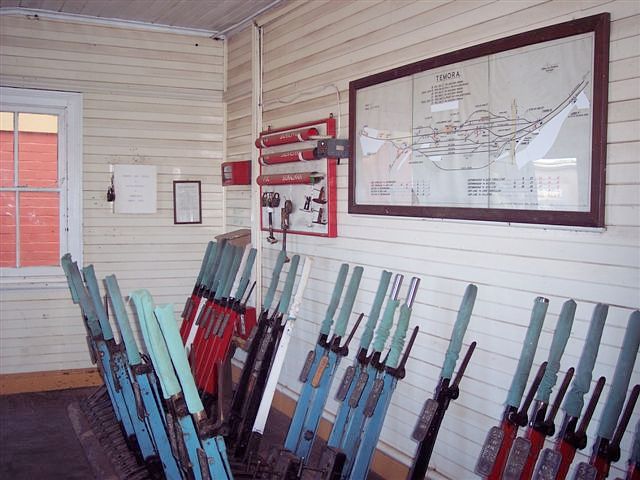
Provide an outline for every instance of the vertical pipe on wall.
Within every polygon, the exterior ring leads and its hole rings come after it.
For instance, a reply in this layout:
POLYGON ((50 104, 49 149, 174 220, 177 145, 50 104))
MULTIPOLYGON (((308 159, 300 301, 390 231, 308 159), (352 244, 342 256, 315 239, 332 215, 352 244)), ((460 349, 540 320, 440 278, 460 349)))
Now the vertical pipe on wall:
MULTIPOLYGON (((227 121, 227 101, 223 101, 222 104, 223 132, 225 132, 222 139, 222 155, 221 162, 225 162, 227 158, 227 138, 228 134, 227 129, 228 126, 227 121)), ((228 38, 223 40, 223 95, 226 93, 228 85, 228 77, 227 73, 228 69, 228 38)), ((222 186, 222 175, 221 177, 222 203, 222 216, 221 220, 223 232, 227 232, 228 228, 227 219, 227 205, 228 201, 227 196, 227 189, 222 186)), ((217 172, 221 174, 221 168, 217 172)))
MULTIPOLYGON (((260 171, 258 160, 258 150, 252 147, 251 154, 252 165, 251 200, 251 233, 252 243, 257 250, 256 259, 256 306, 262 305, 262 248, 260 224, 260 194, 259 187, 255 180, 260 171)), ((262 35, 263 31, 261 26, 254 22, 252 30, 252 110, 252 139, 257 138, 262 130, 262 35)))

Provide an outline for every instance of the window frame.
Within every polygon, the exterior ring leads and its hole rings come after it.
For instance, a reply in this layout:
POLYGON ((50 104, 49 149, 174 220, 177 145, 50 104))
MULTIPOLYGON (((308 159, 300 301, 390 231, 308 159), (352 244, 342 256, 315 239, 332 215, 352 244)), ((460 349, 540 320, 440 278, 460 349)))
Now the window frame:
MULTIPOLYGON (((21 188, 20 191, 48 191, 59 190, 60 196, 59 211, 60 255, 69 251, 73 258, 82 266, 82 100, 82 94, 78 93, 6 87, 0 87, 0 109, 7 112, 20 113, 52 114, 58 116, 58 188, 21 188)), ((16 268, 0 267, 0 284, 39 280, 63 280, 64 273, 61 266, 30 266, 16 268)), ((1 191, 18 191, 15 187, 0 187, 1 191)), ((18 120, 14 116, 14 128, 18 120)))

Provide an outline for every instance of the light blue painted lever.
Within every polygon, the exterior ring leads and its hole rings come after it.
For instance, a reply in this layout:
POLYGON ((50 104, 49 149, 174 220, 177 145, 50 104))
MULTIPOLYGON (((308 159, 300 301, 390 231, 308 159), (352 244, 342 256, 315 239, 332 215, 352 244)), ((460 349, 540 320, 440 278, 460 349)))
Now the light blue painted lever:
POLYGON ((181 391, 180 385, 174 371, 169 353, 154 313, 154 307, 152 298, 147 290, 138 290, 133 292, 130 296, 135 305, 139 320, 143 337, 156 372, 160 381, 164 398, 167 399, 177 394, 181 391))
POLYGON ((221 243, 213 242, 212 249, 206 263, 205 269, 202 280, 202 284, 204 288, 209 289, 212 285, 215 274, 217 268, 216 261, 220 257, 221 253, 222 247, 221 243))
POLYGON ((218 301, 225 297, 225 292, 230 291, 242 256, 242 247, 231 246, 231 256, 229 261, 225 264, 223 273, 220 279, 220 283, 216 286, 214 299, 218 301))
POLYGON ((78 305, 79 301, 78 294, 72 281, 70 271, 72 263, 72 259, 70 254, 66 252, 61 258, 61 265, 65 274, 70 291, 73 303, 78 305))
POLYGON ((640 343, 640 310, 636 310, 630 315, 627 326, 620 353, 617 360, 616 367, 606 403, 602 412, 598 432, 599 437, 611 440, 615 430, 617 422, 623 407, 631 375, 638 352, 640 343))
POLYGON ((110 298, 114 311, 114 315, 118 325, 121 337, 124 343, 127 356, 130 366, 139 365, 142 361, 137 344, 133 335, 123 299, 115 275, 110 275, 105 278, 104 282, 110 298))
POLYGON ((79 304, 94 339, 95 353, 99 356, 98 361, 100 365, 106 387, 113 406, 116 417, 122 424, 127 435, 132 434, 136 432, 126 404, 125 393, 126 385, 119 384, 122 388, 116 388, 116 382, 125 380, 122 376, 123 372, 119 367, 121 363, 116 356, 112 356, 109 348, 102 339, 102 333, 92 300, 90 298, 76 262, 67 265, 73 287, 78 297, 79 304))
POLYGON ((212 267, 214 272, 219 268, 223 257, 224 251, 228 244, 228 240, 223 238, 218 241, 217 244, 216 254, 213 259, 212 267))
POLYGON ((62 264, 71 289, 75 292, 82 311, 92 336, 95 338, 101 335, 101 330, 95 310, 92 303, 89 299, 76 262, 72 262, 70 263, 62 264))
POLYGON ((173 305, 157 306, 154 311, 160 327, 180 383, 189 412, 193 414, 200 412, 204 409, 202 402, 198 394, 197 388, 190 368, 187 356, 174 316, 173 305))
POLYGON ((469 284, 466 289, 459 309, 456 321, 454 325, 451 337, 441 372, 440 377, 446 379, 451 379, 462 347, 462 342, 468 326, 475 302, 477 294, 477 285, 469 284))
POLYGON ((519 361, 507 396, 506 405, 518 408, 520 404, 532 365, 543 323, 548 306, 548 299, 541 297, 537 297, 534 302, 534 305, 531 316, 529 326, 526 333, 521 352, 519 361))
POLYGON ((285 262, 286 256, 286 251, 280 250, 274 267, 270 284, 266 294, 263 301, 263 310, 268 311, 273 301, 278 284, 282 269, 285 262))
POLYGON ((348 263, 343 263, 340 268, 333 291, 332 296, 327 308, 325 316, 320 328, 320 334, 328 336, 330 332, 334 317, 337 310, 345 283, 349 268, 348 263))
POLYGON ((227 255, 222 257, 220 264, 220 274, 216 273, 216 279, 214 282, 213 292, 215 292, 214 299, 219 301, 222 297, 222 293, 227 283, 230 272, 237 253, 237 249, 235 245, 227 244, 224 254, 227 255))
POLYGON ((391 340, 389 353, 386 361, 386 365, 391 368, 395 368, 399 360, 403 348, 410 317, 411 313, 411 309, 404 303, 400 308, 400 313, 397 326, 391 340))
POLYGON ((576 308, 576 304, 573 300, 569 300, 564 303, 560 313, 552 341, 544 375, 538 388, 535 400, 548 404, 552 390, 557 381, 557 374, 560 368, 560 361, 570 335, 576 308))
POLYGON ((223 292, 223 298, 230 298, 232 288, 238 273, 241 262, 244 255, 244 247, 236 247, 236 254, 234 257, 232 265, 229 273, 227 282, 225 285, 223 292))
POLYGON ((349 318, 351 315, 357 294, 363 272, 363 267, 357 266, 353 270, 346 293, 345 294, 336 323, 334 331, 334 335, 337 337, 342 337, 345 335, 349 318))
POLYGON ((385 296, 391 277, 391 272, 383 270, 376 294, 360 341, 360 349, 368 349, 373 339, 374 330, 377 323, 385 296))
POLYGON ((248 253, 243 272, 238 285, 234 298, 238 301, 242 299, 249 283, 257 251, 255 248, 251 248, 248 253))
POLYGON ((89 265, 83 268, 83 273, 89 294, 93 303, 102 331, 105 340, 109 340, 114 338, 112 329, 106 314, 105 308, 100 296, 100 293, 93 265, 89 265))
POLYGON ((212 292, 218 292, 231 264, 234 247, 230 244, 226 243, 224 247, 221 256, 218 267, 215 272, 210 288, 212 292))
POLYGON ((584 345, 570 390, 566 396, 563 405, 566 415, 577 418, 580 417, 582 409, 584 405, 584 395, 589 391, 591 384, 592 374, 601 341, 602 334, 608 311, 608 305, 600 303, 595 306, 592 316, 584 345))
POLYGON ((288 273, 285 282, 282 293, 278 310, 279 313, 285 315, 288 311, 293 289, 300 258, 299 255, 294 255, 291 260, 288 273))
POLYGON ((374 352, 380 352, 383 350, 393 324, 393 320, 396 310, 399 305, 398 294, 404 277, 400 274, 396 274, 392 288, 381 320, 375 333, 373 349, 374 352))
POLYGON ((214 241, 209 241, 206 248, 202 261, 199 272, 198 277, 197 275, 196 285, 201 286, 205 273, 207 264, 211 255, 212 251, 214 248, 214 241))
POLYGON ((387 367, 395 368, 398 364, 405 341, 406 336, 412 311, 412 307, 420 280, 419 278, 413 276, 410 286, 406 301, 401 307, 397 326, 391 341, 389 353, 386 363, 387 367))

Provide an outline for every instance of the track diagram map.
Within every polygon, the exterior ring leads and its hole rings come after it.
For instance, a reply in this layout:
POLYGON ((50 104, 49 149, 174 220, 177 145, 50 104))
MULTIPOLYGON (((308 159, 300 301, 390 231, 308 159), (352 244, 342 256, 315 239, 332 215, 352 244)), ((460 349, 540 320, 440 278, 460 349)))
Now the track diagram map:
POLYGON ((360 89, 357 93, 355 137, 356 185, 356 202, 361 204, 549 210, 588 211, 590 202, 593 60, 593 34, 589 33, 536 44, 441 67, 360 89))

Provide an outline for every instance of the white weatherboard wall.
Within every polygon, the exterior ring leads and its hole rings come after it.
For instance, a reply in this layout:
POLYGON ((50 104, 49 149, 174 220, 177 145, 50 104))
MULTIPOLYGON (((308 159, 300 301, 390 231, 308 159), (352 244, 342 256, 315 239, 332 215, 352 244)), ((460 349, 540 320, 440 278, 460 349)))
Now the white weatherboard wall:
MULTIPOLYGON (((232 37, 227 41, 228 62, 226 71, 227 79, 224 97, 226 112, 226 152, 225 161, 242 161, 251 160, 251 152, 253 145, 251 137, 252 128, 251 101, 252 87, 251 50, 251 29, 247 28, 232 37)), ((223 188, 226 199, 226 219, 225 226, 227 231, 239 228, 249 228, 251 221, 251 211, 250 204, 251 186, 228 186, 223 188)))
MULTIPOLYGON (((476 339, 478 346, 461 386, 461 397, 448 409, 430 465, 444 476, 454 479, 476 478, 472 471, 488 428, 498 423, 536 295, 551 300, 534 367, 545 361, 562 302, 573 297, 578 303, 576 318, 562 364, 562 371, 577 364, 594 304, 601 301, 611 305, 593 378, 604 374, 610 381, 630 312, 640 306, 640 126, 640 4, 635 1, 477 1, 472 2, 338 1, 289 2, 259 20, 263 26, 264 124, 279 127, 338 114, 333 85, 340 90, 341 138, 348 136, 348 82, 376 72, 512 34, 602 12, 612 13, 606 204, 606 230, 548 228, 490 223, 357 215, 347 214, 347 161, 338 166, 338 239, 289 236, 289 251, 317 257, 281 380, 281 388, 295 398, 299 391, 298 370, 307 351, 313 346, 340 263, 360 264, 366 268, 354 311, 368 312, 382 267, 402 274, 422 278, 411 323, 422 329, 407 366, 407 377, 399 383, 378 446, 408 465, 417 445, 409 438, 422 404, 434 391, 459 303, 467 283, 474 282, 480 290, 464 345, 476 339)), ((229 49, 229 74, 245 84, 250 75, 248 45, 250 35, 245 31, 228 41, 239 45, 229 49)), ((233 102, 233 117, 247 122, 241 136, 230 129, 228 142, 245 142, 237 151, 249 152, 254 139, 248 138, 250 107, 247 90, 243 102, 233 102)), ((610 476, 622 475, 638 413, 636 409, 624 440, 622 458, 610 476)), ((264 240, 264 280, 268 279, 279 245, 269 246, 264 240)), ((603 402, 599 403, 589 431, 591 448, 603 402)), ((337 408, 332 390, 325 414, 332 421, 337 408)), ((630 384, 640 383, 640 362, 636 363, 630 384)), ((342 363, 337 378, 341 376, 350 359, 342 363)))
MULTIPOLYGON (((2 15, 0 19, 0 83, 5 86, 82 92, 84 101, 83 122, 83 183, 84 263, 94 265, 99 278, 115 272, 125 295, 138 288, 148 288, 158 303, 174 302, 180 310, 193 285, 207 241, 222 231, 220 169, 223 139, 223 88, 224 52, 222 42, 202 37, 63 22, 2 15), (158 166, 158 213, 147 215, 113 214, 105 194, 111 178, 110 167, 114 164, 141 164, 158 166), (201 180, 203 225, 173 225, 172 180, 201 180)), ((88 367, 89 359, 79 307, 72 304, 67 286, 62 277, 59 283, 19 285, 2 284, 0 292, 0 373, 8 373, 88 367)))

